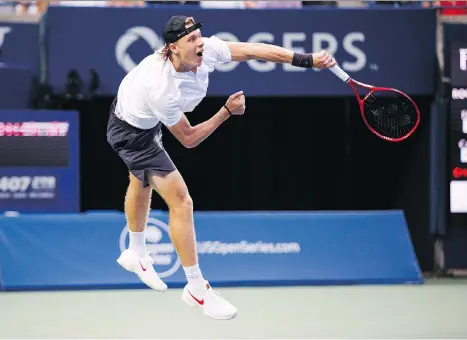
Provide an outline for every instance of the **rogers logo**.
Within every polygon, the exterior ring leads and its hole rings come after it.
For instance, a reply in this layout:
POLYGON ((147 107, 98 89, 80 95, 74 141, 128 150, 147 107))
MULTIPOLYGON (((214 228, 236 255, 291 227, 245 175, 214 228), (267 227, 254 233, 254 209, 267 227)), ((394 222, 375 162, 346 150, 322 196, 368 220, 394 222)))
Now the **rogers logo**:
POLYGON ((459 178, 463 177, 467 178, 467 168, 461 168, 457 167, 453 169, 453 175, 455 178, 459 178))
POLYGON ((130 46, 134 43, 139 39, 144 40, 150 47, 153 51, 158 49, 164 45, 163 40, 151 29, 147 27, 141 26, 137 26, 129 29, 119 38, 116 44, 115 51, 115 56, 118 63, 128 74, 131 70, 138 65, 131 57, 128 52, 130 46))
POLYGON ((467 89, 465 88, 453 88, 452 91, 452 99, 457 100, 467 99, 467 89))

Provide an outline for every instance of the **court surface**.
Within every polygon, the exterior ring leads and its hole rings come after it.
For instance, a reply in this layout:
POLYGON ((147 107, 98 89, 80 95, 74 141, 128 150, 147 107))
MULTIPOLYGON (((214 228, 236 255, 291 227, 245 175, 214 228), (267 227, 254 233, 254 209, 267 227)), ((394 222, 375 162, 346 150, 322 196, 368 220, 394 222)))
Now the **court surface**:
POLYGON ((223 288, 217 290, 238 306, 239 314, 236 319, 228 321, 217 321, 205 317, 199 308, 189 308, 180 299, 181 289, 172 289, 165 293, 160 293, 147 289, 82 291, 0 293, 0 338, 127 338, 166 339, 194 338, 199 339, 221 339, 274 338, 279 339, 354 338, 443 338, 467 339, 467 280, 440 279, 427 281, 422 285, 314 287, 262 288, 223 288))

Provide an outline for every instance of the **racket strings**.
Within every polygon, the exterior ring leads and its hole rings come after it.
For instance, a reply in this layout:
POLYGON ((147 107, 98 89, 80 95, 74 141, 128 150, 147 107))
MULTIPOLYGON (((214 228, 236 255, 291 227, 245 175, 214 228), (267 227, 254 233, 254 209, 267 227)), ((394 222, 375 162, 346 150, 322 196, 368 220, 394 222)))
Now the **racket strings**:
POLYGON ((394 91, 376 91, 367 96, 364 102, 364 114, 368 124, 379 134, 388 138, 395 139, 400 138, 408 134, 416 125, 418 118, 418 111, 411 101, 404 95, 394 91))

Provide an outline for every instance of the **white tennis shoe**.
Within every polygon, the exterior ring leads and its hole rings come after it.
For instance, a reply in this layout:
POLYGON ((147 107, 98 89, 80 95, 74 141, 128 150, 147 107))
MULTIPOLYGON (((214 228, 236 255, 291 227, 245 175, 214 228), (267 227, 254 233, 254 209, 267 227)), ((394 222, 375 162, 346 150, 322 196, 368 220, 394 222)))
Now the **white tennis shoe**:
POLYGON ((167 291, 167 285, 163 282, 155 271, 153 266, 153 262, 152 258, 148 255, 143 258, 139 258, 134 250, 126 249, 120 256, 117 260, 117 263, 121 266, 127 271, 135 273, 140 279, 144 283, 151 288, 158 291, 163 292, 167 291))
POLYGON ((204 296, 197 296, 193 295, 188 284, 184 288, 182 295, 182 300, 188 305, 193 307, 197 306, 201 307, 206 315, 214 319, 221 320, 227 320, 235 318, 237 314, 237 309, 231 304, 226 300, 220 296, 218 292, 213 290, 207 281, 205 281, 206 287, 204 291, 204 296))

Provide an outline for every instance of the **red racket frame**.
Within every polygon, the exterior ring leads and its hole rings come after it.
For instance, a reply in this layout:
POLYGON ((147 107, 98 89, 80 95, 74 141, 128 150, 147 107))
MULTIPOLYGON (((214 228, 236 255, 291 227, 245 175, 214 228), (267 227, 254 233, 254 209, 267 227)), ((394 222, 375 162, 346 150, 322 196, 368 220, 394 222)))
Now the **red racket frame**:
POLYGON ((380 138, 386 141, 393 142, 399 142, 404 140, 411 136, 416 129, 419 125, 420 121, 420 112, 418 107, 414 101, 408 95, 401 91, 393 88, 383 87, 379 87, 359 82, 353 79, 344 71, 340 67, 337 63, 328 69, 335 74, 335 75, 350 86, 354 92, 356 96, 358 101, 361 114, 363 120, 368 129, 374 134, 380 138), (411 103, 415 109, 417 115, 417 119, 414 126, 408 133, 401 137, 397 138, 392 138, 382 135, 374 130, 368 122, 365 117, 364 112, 364 102, 368 97, 368 96, 377 91, 388 91, 395 92, 407 98, 411 103), (357 86, 370 90, 368 94, 362 98, 361 97, 357 89, 357 86))
POLYGON ((365 124, 370 131, 377 136, 382 139, 391 142, 399 142, 404 140, 411 136, 418 127, 420 122, 420 112, 418 107, 414 101, 408 95, 401 91, 393 88, 381 87, 374 86, 359 82, 351 78, 346 82, 352 89, 356 95, 360 110, 362 118, 365 124), (416 122, 414 126, 408 133, 401 137, 397 138, 392 138, 382 135, 374 130, 368 122, 365 117, 364 110, 364 102, 368 96, 377 91, 388 91, 395 92, 407 98, 415 108, 417 114, 417 118, 416 122), (370 90, 371 91, 362 98, 361 97, 357 89, 357 86, 370 90))

